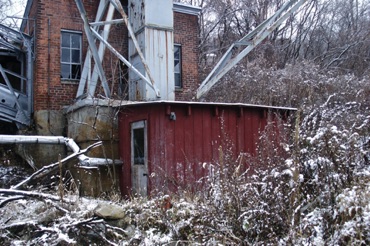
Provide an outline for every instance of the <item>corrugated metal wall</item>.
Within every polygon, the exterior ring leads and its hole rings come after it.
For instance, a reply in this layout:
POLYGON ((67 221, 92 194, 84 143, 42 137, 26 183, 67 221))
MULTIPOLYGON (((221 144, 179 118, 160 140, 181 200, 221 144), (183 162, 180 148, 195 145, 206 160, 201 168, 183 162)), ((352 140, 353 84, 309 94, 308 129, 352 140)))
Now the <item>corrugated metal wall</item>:
POLYGON ((201 178, 207 176, 209 164, 219 164, 221 145, 223 156, 230 154, 230 160, 236 160, 240 152, 254 154, 256 149, 256 145, 259 135, 259 131, 265 127, 267 122, 267 108, 245 107, 207 104, 154 103, 127 107, 121 110, 119 126, 120 136, 120 156, 124 162, 121 189, 123 194, 127 195, 131 186, 130 165, 130 123, 142 120, 147 120, 148 142, 148 164, 149 192, 158 189, 165 192, 179 189, 194 188, 201 186, 202 182, 197 183, 201 178), (170 120, 170 113, 175 113, 177 120, 170 120))

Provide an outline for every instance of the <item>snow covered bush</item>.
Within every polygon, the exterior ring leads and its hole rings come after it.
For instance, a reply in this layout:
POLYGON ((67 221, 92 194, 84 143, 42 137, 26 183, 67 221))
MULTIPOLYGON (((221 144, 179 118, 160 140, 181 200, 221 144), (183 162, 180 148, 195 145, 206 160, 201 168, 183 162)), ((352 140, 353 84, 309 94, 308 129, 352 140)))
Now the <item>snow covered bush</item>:
POLYGON ((202 238, 208 243, 233 244, 248 244, 269 243, 276 244, 278 239, 286 233, 291 219, 292 205, 290 198, 294 192, 295 182, 295 168, 289 162, 285 162, 286 156, 289 152, 286 129, 281 121, 275 122, 271 121, 261 133, 256 154, 248 154, 242 153, 235 161, 227 151, 220 148, 219 160, 212 165, 212 171, 207 178, 208 190, 198 195, 198 201, 202 206, 202 220, 203 227, 202 238))
POLYGON ((206 101, 223 102, 254 103, 252 104, 294 107, 300 108, 304 106, 315 105, 315 106, 322 105, 329 96, 336 94, 349 102, 352 101, 369 103, 369 88, 370 74, 361 77, 357 77, 351 74, 342 74, 334 70, 323 69, 311 62, 305 61, 293 64, 288 64, 283 68, 279 69, 273 66, 264 66, 266 60, 261 57, 252 62, 240 64, 227 74, 223 78, 218 84, 216 84, 202 100, 206 101))
POLYGON ((361 88, 355 79, 353 88, 347 87, 345 91, 339 91, 329 96, 324 103, 306 104, 303 108, 303 119, 300 125, 298 148, 299 152, 293 156, 300 164, 300 172, 303 178, 300 184, 300 195, 297 201, 297 209, 299 217, 298 227, 292 227, 290 233, 290 242, 304 244, 311 242, 315 244, 341 244, 362 245, 370 243, 369 232, 370 228, 366 211, 369 204, 368 195, 369 175, 368 171, 369 165, 368 157, 369 153, 370 119, 370 106, 365 87, 361 88))
MULTIPOLYGON (((258 199, 249 194, 247 199, 253 200, 256 210, 245 205, 244 215, 248 215, 247 223, 244 227, 254 241, 249 241, 247 234, 245 240, 252 243, 265 242, 288 244, 323 244, 327 243, 352 244, 360 244, 361 240, 367 243, 370 224, 357 222, 357 226, 346 237, 343 228, 352 224, 344 219, 339 219, 341 213, 336 210, 342 192, 355 186, 365 188, 357 182, 367 182, 369 176, 362 173, 369 166, 370 140, 370 79, 367 74, 360 78, 350 74, 340 74, 333 70, 324 70, 309 62, 289 64, 281 70, 264 64, 264 59, 256 59, 252 62, 241 64, 228 74, 221 83, 211 90, 204 100, 238 102, 297 107, 300 113, 297 120, 294 142, 285 146, 288 155, 285 160, 279 159, 270 146, 259 144, 258 162, 269 163, 268 168, 255 170, 248 185, 253 187, 258 199), (259 241, 257 235, 265 237, 259 241), (259 182, 260 187, 253 186, 259 182), (280 174, 286 174, 285 179, 280 174), (221 92, 227 90, 227 94, 221 92)), ((366 221, 366 213, 358 212, 357 220, 366 221)), ((362 199, 364 206, 368 206, 366 199, 362 199)))

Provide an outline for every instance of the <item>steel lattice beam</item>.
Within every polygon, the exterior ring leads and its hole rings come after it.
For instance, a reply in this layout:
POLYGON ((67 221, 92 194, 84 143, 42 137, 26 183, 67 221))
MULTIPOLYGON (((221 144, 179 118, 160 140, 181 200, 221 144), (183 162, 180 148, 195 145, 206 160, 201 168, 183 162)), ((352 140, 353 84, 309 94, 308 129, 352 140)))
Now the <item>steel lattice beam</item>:
MULTIPOLYGON (((105 96, 109 98, 111 95, 110 91, 105 74, 101 61, 101 57, 100 57, 98 49, 96 46, 94 38, 90 28, 85 9, 81 0, 75 0, 76 4, 81 16, 84 25, 84 29, 89 45, 90 50, 95 61, 95 63, 97 67, 97 71, 101 80, 102 86, 104 90, 105 96)), ((92 92, 96 92, 95 91, 96 84, 90 84, 91 88, 91 90, 89 87, 89 92, 91 96, 93 96, 92 92)))
POLYGON ((18 127, 23 127, 31 124, 31 115, 33 111, 33 54, 32 39, 29 35, 0 24, 0 48, 5 50, 7 53, 3 52, 3 55, 17 56, 25 58, 20 61, 22 64, 26 63, 26 77, 23 76, 23 72, 19 74, 13 71, 5 69, 0 64, 0 75, 6 83, 0 85, 1 92, 0 95, 3 101, 0 105, 0 120, 4 121, 17 123, 18 127), (15 91, 11 82, 8 77, 8 75, 18 78, 20 81, 20 91, 15 91), (26 81, 26 90, 24 90, 24 81, 26 81), (19 56, 19 54, 24 54, 24 56, 19 56))
POLYGON ((199 98, 205 94, 228 72, 241 60, 247 55, 259 44, 275 30, 280 25, 294 12, 301 6, 305 3, 306 0, 291 0, 287 2, 272 16, 259 25, 258 27, 241 39, 233 44, 227 51, 214 68, 211 72, 201 84, 197 91, 197 98, 199 98), (244 46, 245 48, 240 51, 244 46))
POLYGON ((89 24, 86 15, 86 13, 81 0, 75 0, 77 6, 80 12, 84 24, 84 28, 89 44, 90 49, 88 51, 86 56, 76 97, 77 98, 81 97, 84 93, 85 87, 87 87, 87 92, 88 96, 93 97, 96 89, 99 74, 106 97, 110 97, 110 92, 101 62, 105 52, 105 48, 107 48, 130 69, 146 82, 155 92, 158 98, 160 97, 160 93, 155 84, 143 55, 137 42, 135 44, 138 54, 141 54, 140 59, 144 65, 147 77, 138 70, 113 47, 108 41, 111 24, 119 24, 123 22, 125 23, 132 38, 136 40, 131 26, 120 2, 113 0, 101 0, 98 9, 95 21, 89 24), (122 15, 123 19, 114 20, 113 18, 114 10, 117 10, 122 15), (94 57, 95 65, 91 72, 91 57, 94 57), (99 26, 104 26, 103 33, 99 35, 98 30, 99 26), (105 21, 101 21, 106 11, 108 4, 109 6, 105 21), (97 48, 95 42, 96 38, 100 41, 99 48, 97 48))

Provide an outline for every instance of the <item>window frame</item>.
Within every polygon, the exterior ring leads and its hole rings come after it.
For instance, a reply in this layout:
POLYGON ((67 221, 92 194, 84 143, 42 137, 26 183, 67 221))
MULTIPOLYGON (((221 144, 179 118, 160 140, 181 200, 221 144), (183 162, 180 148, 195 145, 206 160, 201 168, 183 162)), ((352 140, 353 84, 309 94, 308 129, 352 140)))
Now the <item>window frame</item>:
POLYGON ((131 138, 130 142, 131 150, 131 177, 132 187, 133 193, 146 197, 148 194, 148 131, 147 120, 141 120, 139 121, 131 122, 131 134, 130 138, 131 138), (144 158, 143 162, 137 162, 135 159, 135 130, 140 130, 143 129, 143 138, 144 136, 143 143, 143 158, 144 158))
POLYGON ((61 81, 65 83, 67 82, 78 83, 78 82, 81 78, 82 72, 82 32, 78 31, 68 30, 62 29, 61 31, 60 44, 60 71, 61 81), (62 72, 63 74, 63 65, 68 65, 69 67, 69 77, 63 77, 62 72), (63 40, 64 34, 68 34, 69 36, 69 47, 65 46, 63 46, 63 40), (65 50, 68 49, 69 51, 69 55, 68 57, 69 61, 63 61, 63 50, 65 50), (79 39, 79 47, 73 47, 72 37, 78 37, 79 39), (78 57, 79 61, 77 62, 73 61, 74 58, 73 51, 77 51, 79 52, 78 57), (76 66, 76 71, 79 71, 78 72, 78 76, 74 77, 76 78, 71 77, 75 74, 77 74, 74 70, 73 66, 76 66))
POLYGON ((182 45, 180 44, 174 44, 174 81, 175 89, 177 89, 178 90, 183 88, 182 70, 182 45), (176 59, 175 55, 176 51, 177 48, 179 51, 179 57, 180 58, 176 59), (176 62, 178 59, 179 65, 179 70, 177 73, 176 68, 176 62), (177 77, 179 81, 177 82, 177 77), (177 75, 179 76, 176 76, 177 75))

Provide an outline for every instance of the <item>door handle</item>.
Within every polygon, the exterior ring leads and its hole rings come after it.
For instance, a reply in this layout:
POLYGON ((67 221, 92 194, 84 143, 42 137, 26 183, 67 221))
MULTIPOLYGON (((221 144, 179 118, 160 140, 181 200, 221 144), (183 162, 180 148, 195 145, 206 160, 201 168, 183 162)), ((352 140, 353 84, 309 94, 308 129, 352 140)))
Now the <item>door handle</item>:
POLYGON ((143 176, 148 176, 148 174, 144 173, 143 176))

